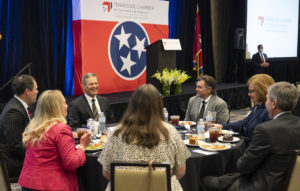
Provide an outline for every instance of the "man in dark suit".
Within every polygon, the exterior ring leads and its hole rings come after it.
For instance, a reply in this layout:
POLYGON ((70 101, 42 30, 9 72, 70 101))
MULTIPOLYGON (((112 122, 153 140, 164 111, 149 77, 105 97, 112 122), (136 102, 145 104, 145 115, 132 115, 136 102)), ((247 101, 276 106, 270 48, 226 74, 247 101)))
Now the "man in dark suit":
POLYGON ((279 82, 269 86, 268 91, 266 105, 269 116, 272 120, 259 124, 255 129, 252 141, 243 155, 238 161, 237 165, 240 173, 233 176, 226 175, 221 177, 214 178, 204 177, 204 183, 210 188, 216 188, 233 191, 239 190, 252 191, 280 191, 285 190, 289 180, 288 179, 292 163, 294 159, 293 151, 300 149, 300 143, 299 139, 300 135, 300 118, 292 115, 291 110, 296 106, 297 100, 297 91, 296 87, 287 82, 279 82), (217 186, 211 186, 215 184, 217 186), (225 186, 231 186, 228 188, 225 186))
POLYGON ((98 83, 96 74, 90 73, 88 73, 83 76, 82 80, 82 84, 85 91, 85 94, 77 98, 73 101, 71 102, 69 107, 68 110, 68 123, 74 130, 81 127, 82 125, 86 125, 89 118, 92 118, 98 120, 98 119, 100 112, 104 112, 106 118, 106 122, 109 123, 113 123, 114 121, 112 112, 111 112, 109 103, 107 98, 97 95, 98 91, 98 83))
POLYGON ((258 45, 258 52, 252 56, 253 72, 254 74, 252 75, 257 74, 266 73, 266 68, 270 67, 269 66, 267 54, 263 53, 263 45, 259 44, 261 45, 258 45))
POLYGON ((28 75, 21 75, 14 80, 12 84, 12 89, 14 94, 15 94, 13 98, 11 98, 4 108, 1 114, 0 119, 0 146, 4 156, 8 173, 10 178, 18 178, 22 168, 25 155, 25 149, 22 143, 22 135, 27 125, 32 117, 32 111, 28 111, 28 107, 36 102, 36 98, 38 93, 37 84, 35 80, 32 76, 28 75))

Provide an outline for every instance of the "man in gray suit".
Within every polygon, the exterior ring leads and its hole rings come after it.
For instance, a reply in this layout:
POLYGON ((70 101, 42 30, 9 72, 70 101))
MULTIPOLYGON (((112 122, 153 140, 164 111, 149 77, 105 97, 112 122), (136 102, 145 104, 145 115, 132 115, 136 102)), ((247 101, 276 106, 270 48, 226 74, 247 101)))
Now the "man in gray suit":
POLYGON ((5 106, 1 114, 0 119, 0 149, 4 156, 5 161, 8 172, 10 178, 18 178, 22 168, 25 155, 25 149, 22 142, 22 135, 33 114, 33 111, 28 110, 28 107, 36 102, 38 92, 36 80, 32 76, 28 75, 21 75, 15 79, 12 83, 12 88, 14 95, 5 106))
POLYGON ((208 112, 208 111, 215 112, 216 112, 216 123, 225 123, 228 121, 229 117, 229 113, 226 102, 222 99, 217 96, 216 93, 216 83, 213 77, 206 75, 204 75, 199 78, 196 85, 196 96, 191 97, 188 103, 187 112, 186 110, 185 120, 188 121, 195 121, 197 122, 200 118, 204 119, 208 112))
POLYGON ((289 180, 287 179, 295 157, 294 150, 300 150, 300 143, 299 139, 300 135, 300 118, 292 115, 291 112, 296 105, 298 97, 296 87, 287 82, 279 82, 272 85, 268 88, 267 100, 265 105, 268 111, 268 115, 272 120, 260 124, 256 126, 252 140, 249 146, 242 156, 238 161, 237 166, 239 170, 240 174, 232 175, 230 176, 226 175, 219 177, 205 177, 203 182, 208 188, 212 188, 220 190, 226 190, 235 191, 239 190, 248 191, 261 191, 279 191, 286 190, 289 180))

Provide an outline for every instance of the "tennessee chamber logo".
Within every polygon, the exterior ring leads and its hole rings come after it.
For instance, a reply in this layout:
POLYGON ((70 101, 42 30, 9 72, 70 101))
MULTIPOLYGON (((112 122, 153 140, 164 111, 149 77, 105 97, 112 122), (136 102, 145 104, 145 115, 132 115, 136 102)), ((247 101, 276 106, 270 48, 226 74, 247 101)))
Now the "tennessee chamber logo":
POLYGON ((139 24, 131 21, 122 22, 117 24, 112 31, 110 37, 108 47, 108 51, 111 65, 117 75, 126 80, 132 80, 136 79, 141 76, 144 72, 146 68, 146 51, 144 47, 148 46, 149 42, 148 36, 144 28, 139 24))
POLYGON ((258 20, 261 27, 263 26, 264 22, 264 16, 258 16, 258 20))
POLYGON ((102 4, 103 11, 106 12, 110 12, 110 11, 112 8, 112 2, 104 1, 102 4))

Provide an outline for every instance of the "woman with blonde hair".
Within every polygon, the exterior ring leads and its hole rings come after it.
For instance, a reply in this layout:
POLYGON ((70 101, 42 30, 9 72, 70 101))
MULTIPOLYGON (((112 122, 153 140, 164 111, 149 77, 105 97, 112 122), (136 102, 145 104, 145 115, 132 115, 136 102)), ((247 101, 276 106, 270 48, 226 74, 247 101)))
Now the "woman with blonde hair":
POLYGON ((266 74, 257 74, 253 76, 248 80, 248 96, 250 97, 251 101, 254 105, 249 113, 244 119, 237 122, 231 123, 226 123, 222 125, 218 124, 214 125, 216 126, 224 129, 231 130, 238 132, 243 136, 248 138, 248 140, 246 140, 246 146, 248 145, 252 138, 253 133, 256 126, 256 125, 269 120, 268 114, 267 110, 265 106, 267 92, 267 88, 274 83, 275 83, 274 79, 270 76, 266 74))
MULTIPOLYGON (((170 163, 173 172, 171 182, 172 190, 178 191, 182 190, 181 186, 178 180, 184 176, 186 167, 185 162, 190 155, 188 150, 176 129, 171 125, 163 121, 163 104, 161 96, 155 87, 150 84, 146 84, 137 88, 137 89, 134 93, 124 114, 120 124, 116 129, 109 137, 105 145, 104 149, 97 160, 103 165, 103 176, 110 180, 110 163, 115 161, 134 162, 147 162, 152 161, 156 163, 170 163)), ((110 190, 110 185, 109 183, 106 190, 110 190)))
POLYGON ((76 150, 75 143, 71 128, 66 123, 67 109, 67 105, 64 97, 59 90, 47 90, 40 95, 34 117, 27 126, 23 134, 23 142, 26 147, 26 151, 24 163, 18 183, 22 186, 22 191, 41 190, 58 190, 71 191, 78 190, 76 171, 76 169, 84 164, 86 159, 84 151, 90 142, 91 138, 91 135, 86 133, 80 140, 80 144, 79 149, 76 150))

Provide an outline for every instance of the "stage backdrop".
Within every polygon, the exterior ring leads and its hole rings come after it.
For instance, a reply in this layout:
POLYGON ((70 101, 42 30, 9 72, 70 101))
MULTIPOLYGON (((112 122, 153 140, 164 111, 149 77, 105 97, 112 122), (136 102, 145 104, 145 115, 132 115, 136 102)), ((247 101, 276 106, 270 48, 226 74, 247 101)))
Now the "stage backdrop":
POLYGON ((146 83, 146 51, 144 47, 162 38, 168 38, 168 1, 150 0, 113 0, 109 1, 97 0, 73 0, 73 23, 74 45, 74 57, 73 61, 74 67, 74 95, 81 95, 83 91, 81 85, 81 78, 85 73, 92 72, 98 75, 99 90, 100 94, 135 90, 140 85, 146 83))

